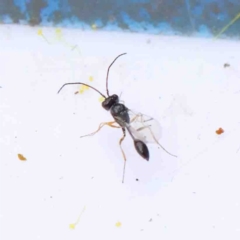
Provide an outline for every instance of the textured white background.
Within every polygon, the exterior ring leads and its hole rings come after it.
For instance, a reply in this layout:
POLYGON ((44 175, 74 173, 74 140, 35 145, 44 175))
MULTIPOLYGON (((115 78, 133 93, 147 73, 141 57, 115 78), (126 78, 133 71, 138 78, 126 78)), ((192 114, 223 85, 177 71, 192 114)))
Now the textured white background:
POLYGON ((240 95, 240 43, 234 42, 128 34, 85 32, 70 30, 42 29, 45 39, 37 33, 39 29, 30 27, 0 26, 0 123, 0 238, 4 240, 21 239, 29 240, 38 239, 173 239, 240 239, 240 155, 237 151, 240 146, 240 113, 239 109, 240 95), (101 122, 112 120, 110 114, 102 109, 98 94, 91 90, 75 95, 79 86, 67 86, 60 94, 56 93, 64 82, 83 81, 97 88, 105 94, 105 80, 107 67, 116 56, 124 52, 129 53, 117 60, 110 73, 109 92, 119 94, 128 107, 156 118, 162 125, 161 145, 179 157, 174 159, 155 145, 149 145, 150 161, 146 162, 136 153, 130 136, 122 143, 128 160, 124 184, 121 184, 123 161, 118 142, 122 134, 121 130, 105 127, 93 137, 79 139, 80 136, 96 130, 101 122), (84 206, 86 208, 79 223, 73 231, 68 225, 76 221, 84 206), (17 153, 23 154, 27 158, 25 162, 18 160, 17 153), (219 136, 215 132, 221 126, 226 132, 219 136), (223 68, 224 63, 229 63, 231 67, 223 68), (121 222, 121 227, 115 227, 116 222, 121 222), (89 81, 89 76, 93 76, 93 82, 89 81))

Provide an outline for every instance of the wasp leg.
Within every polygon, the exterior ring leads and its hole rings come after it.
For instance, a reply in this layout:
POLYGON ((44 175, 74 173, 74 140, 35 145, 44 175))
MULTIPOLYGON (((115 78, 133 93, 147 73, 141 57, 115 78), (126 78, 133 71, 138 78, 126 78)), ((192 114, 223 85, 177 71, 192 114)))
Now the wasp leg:
POLYGON ((119 141, 120 148, 124 159, 124 161, 126 161, 126 157, 121 145, 126 135, 126 131, 125 128, 122 128, 123 134, 123 136, 119 141))
POLYGON ((79 138, 87 137, 88 136, 92 136, 101 130, 102 127, 107 125, 108 126, 115 128, 120 128, 120 126, 113 125, 117 122, 114 121, 112 122, 104 122, 100 124, 97 130, 92 133, 85 135, 84 135, 79 138))
POLYGON ((122 183, 124 183, 125 170, 126 164, 126 156, 123 150, 121 145, 126 136, 126 132, 125 128, 122 128, 123 134, 122 138, 119 140, 119 143, 120 147, 124 160, 123 175, 122 179, 122 183))

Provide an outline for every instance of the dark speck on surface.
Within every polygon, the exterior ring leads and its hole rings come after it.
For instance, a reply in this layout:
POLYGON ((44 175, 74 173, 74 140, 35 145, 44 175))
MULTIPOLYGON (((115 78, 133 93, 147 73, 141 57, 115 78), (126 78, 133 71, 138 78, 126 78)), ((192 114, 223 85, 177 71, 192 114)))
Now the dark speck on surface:
POLYGON ((230 67, 230 64, 229 63, 225 63, 224 66, 224 68, 230 67))

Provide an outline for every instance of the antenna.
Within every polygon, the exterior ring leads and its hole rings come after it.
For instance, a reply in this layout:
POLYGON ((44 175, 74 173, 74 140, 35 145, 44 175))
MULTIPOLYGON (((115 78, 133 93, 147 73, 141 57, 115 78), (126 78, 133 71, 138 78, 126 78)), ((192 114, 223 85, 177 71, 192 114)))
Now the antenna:
POLYGON ((126 160, 124 159, 123 173, 122 178, 122 183, 124 183, 125 175, 126 164, 126 160))
POLYGON ((108 81, 109 71, 111 67, 118 58, 123 55, 127 54, 128 53, 125 53, 118 55, 109 66, 107 71, 106 84, 106 88, 107 96, 109 96, 108 83, 108 81))
POLYGON ((66 83, 61 87, 57 93, 58 93, 67 85, 73 85, 77 84, 80 85, 78 84, 83 85, 89 87, 97 92, 103 97, 106 99, 106 96, 100 92, 100 91, 93 87, 87 84, 79 82, 75 82, 73 83, 66 83))

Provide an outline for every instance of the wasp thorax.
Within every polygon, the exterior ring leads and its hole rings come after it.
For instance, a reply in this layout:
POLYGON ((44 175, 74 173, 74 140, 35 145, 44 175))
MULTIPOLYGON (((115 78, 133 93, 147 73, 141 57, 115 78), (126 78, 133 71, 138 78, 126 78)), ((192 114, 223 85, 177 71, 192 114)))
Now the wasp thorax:
POLYGON ((107 98, 102 102, 102 106, 105 110, 109 110, 113 105, 119 102, 119 98, 118 95, 114 94, 115 95, 110 96, 107 98))
POLYGON ((111 113, 113 116, 114 117, 120 116, 119 117, 122 115, 128 114, 128 110, 126 106, 122 104, 115 104, 111 109, 111 113))

